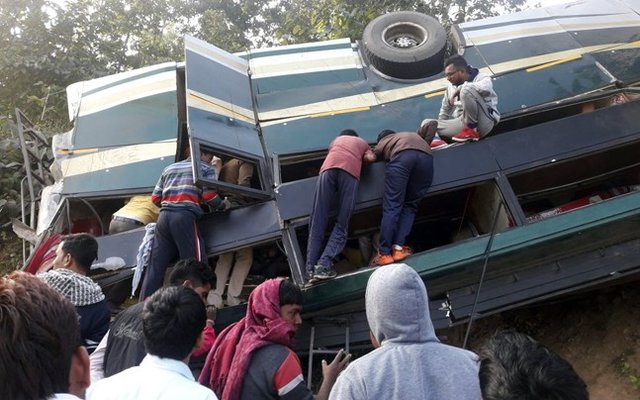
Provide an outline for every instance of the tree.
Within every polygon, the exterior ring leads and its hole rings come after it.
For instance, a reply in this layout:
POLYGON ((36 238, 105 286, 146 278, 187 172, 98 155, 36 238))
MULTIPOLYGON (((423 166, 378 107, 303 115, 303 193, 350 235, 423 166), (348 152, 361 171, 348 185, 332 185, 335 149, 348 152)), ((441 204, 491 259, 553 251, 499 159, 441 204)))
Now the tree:
POLYGON ((3 122, 12 119, 15 107, 20 107, 32 120, 48 130, 61 131, 67 128, 65 87, 74 82, 98 77, 169 60, 181 60, 183 56, 182 34, 186 33, 197 34, 199 17, 208 1, 185 2, 181 0, 69 0, 64 8, 51 0, 0 0, 0 50, 3 56, 0 60, 0 137, 11 133, 8 124, 3 122))
POLYGON ((274 34, 282 43, 296 43, 347 37, 355 39, 360 38, 365 26, 374 18, 385 13, 403 10, 416 11, 428 14, 439 20, 446 28, 453 24, 493 16, 506 11, 512 12, 521 10, 527 0, 435 0, 431 1, 419 0, 372 0, 364 3, 358 0, 282 0, 281 5, 280 22, 274 34))

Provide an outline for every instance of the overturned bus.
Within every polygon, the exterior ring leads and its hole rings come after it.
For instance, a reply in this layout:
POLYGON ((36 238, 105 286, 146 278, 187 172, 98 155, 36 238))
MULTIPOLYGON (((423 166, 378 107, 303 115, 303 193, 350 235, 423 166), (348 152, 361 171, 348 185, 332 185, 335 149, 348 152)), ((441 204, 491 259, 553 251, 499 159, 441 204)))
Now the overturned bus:
MULTIPOLYGON (((481 316, 613 282, 639 277, 640 261, 640 2, 634 0, 591 1, 525 11, 453 26, 449 44, 444 29, 432 18, 416 13, 390 13, 370 22, 361 41, 346 39, 262 49, 234 55, 195 38, 185 37, 185 62, 161 64, 71 85, 68 89, 69 111, 74 130, 55 139, 57 183, 43 192, 38 229, 40 244, 59 232, 89 231, 99 237, 101 261, 117 255, 125 266, 117 271, 96 270, 94 276, 107 291, 123 282, 129 286, 144 228, 107 236, 105 226, 127 196, 150 193, 164 167, 182 158, 185 147, 196 155, 202 149, 250 163, 255 171, 250 187, 208 180, 196 174, 197 183, 252 200, 227 212, 207 214, 200 222, 212 266, 219 254, 248 247, 255 249, 252 275, 287 275, 302 287, 308 222, 318 171, 331 141, 342 129, 351 128, 372 144, 380 130, 415 131, 423 118, 437 116, 446 82, 441 72, 448 45, 492 78, 503 120, 485 140, 451 146, 434 152, 434 182, 421 204, 409 241, 416 253, 405 261, 419 273, 429 289, 435 328, 451 326, 481 316)), ((309 349, 343 343, 346 337, 314 332, 312 323, 330 317, 347 329, 347 343, 368 339, 364 316, 364 290, 372 268, 367 267, 372 240, 380 226, 384 163, 379 162, 364 168, 344 259, 338 263, 339 277, 303 289, 309 339, 298 342, 309 349)), ((244 305, 218 310, 217 326, 224 326, 244 315, 244 305)), ((246 282, 246 292, 251 291, 252 278, 246 282)))

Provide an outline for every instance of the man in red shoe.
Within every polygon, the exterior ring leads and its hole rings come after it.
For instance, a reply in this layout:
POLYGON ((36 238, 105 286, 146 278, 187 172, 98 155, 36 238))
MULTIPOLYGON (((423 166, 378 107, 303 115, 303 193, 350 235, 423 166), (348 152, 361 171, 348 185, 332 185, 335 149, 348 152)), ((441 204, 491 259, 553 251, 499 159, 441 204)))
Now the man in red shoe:
POLYGON ((455 55, 446 59, 444 74, 449 83, 442 101, 442 105, 437 120, 425 119, 421 124, 421 128, 433 121, 437 122, 437 132, 430 144, 432 149, 442 148, 448 144, 442 138, 448 141, 462 142, 476 141, 488 134, 499 121, 500 115, 497 109, 498 98, 493 88, 491 77, 470 66, 462 56, 455 55))
POLYGON ((387 163, 385 169, 383 203, 383 213, 380 228, 380 236, 378 252, 370 262, 371 266, 385 265, 403 260, 412 254, 411 249, 405 245, 405 240, 411 231, 419 204, 433 181, 433 160, 429 146, 426 140, 414 132, 395 132, 391 130, 383 130, 378 136, 377 144, 374 150, 376 157, 384 159, 387 163))

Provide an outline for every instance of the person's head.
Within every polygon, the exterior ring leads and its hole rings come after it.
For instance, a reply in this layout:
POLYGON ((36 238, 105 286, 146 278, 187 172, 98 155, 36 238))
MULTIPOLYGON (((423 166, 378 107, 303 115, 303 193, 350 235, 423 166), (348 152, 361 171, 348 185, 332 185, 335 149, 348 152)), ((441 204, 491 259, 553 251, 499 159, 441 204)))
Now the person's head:
POLYGON ((281 281, 279 289, 280 309, 280 315, 282 319, 293 325, 296 330, 301 326, 302 322, 301 316, 303 297, 300 288, 290 281, 286 279, 281 281))
POLYGON ((66 299, 35 276, 24 272, 14 272, 0 279, 0 370, 3 374, 0 384, 0 392, 3 398, 31 400, 48 398, 55 393, 70 393, 82 398, 90 382, 88 352, 81 345, 79 322, 75 307, 66 299))
POLYGON ((403 343, 409 342, 414 343, 430 341, 437 341, 433 325, 430 318, 429 305, 425 284, 414 269, 405 264, 392 264, 380 267, 373 272, 368 281, 365 296, 365 304, 367 319, 369 325, 374 346, 379 345, 384 345, 384 342, 403 343))
POLYGON ((169 284, 173 286, 181 285, 192 289, 206 302, 207 295, 216 282, 216 278, 211 268, 207 264, 191 258, 178 261, 175 265, 169 277, 169 284))
POLYGON ((479 377, 483 400, 532 400, 536 399, 559 400, 587 400, 589 397, 586 385, 568 362, 529 336, 510 330, 505 330, 497 333, 487 341, 479 353, 480 357, 479 377))
POLYGON ((466 61, 462 56, 458 55, 453 55, 445 60, 444 67, 444 74, 447 80, 454 85, 459 85, 468 80, 469 76, 469 72, 468 65, 466 61))
POLYGON ((206 322, 206 309, 201 297, 192 289, 181 286, 172 286, 159 289, 145 303, 142 317, 143 321, 143 332, 145 348, 149 354, 164 358, 168 358, 176 360, 186 360, 196 346, 200 338, 206 322))
POLYGON ((394 131, 389 129, 385 129, 378 134, 377 138, 377 142, 379 142, 385 137, 397 133, 394 131))
POLYGON ((210 164, 214 156, 213 152, 210 151, 205 149, 201 149, 200 152, 200 160, 205 163, 210 164))
POLYGON ((340 136, 352 136, 357 137, 359 136, 355 130, 350 129, 346 129, 342 131, 341 131, 339 135, 340 136))
POLYGON ((89 273, 92 263, 97 259, 98 253, 98 244, 95 238, 91 235, 83 233, 66 235, 56 249, 56 257, 53 262, 54 268, 65 268, 73 270, 78 273, 85 275, 89 273))

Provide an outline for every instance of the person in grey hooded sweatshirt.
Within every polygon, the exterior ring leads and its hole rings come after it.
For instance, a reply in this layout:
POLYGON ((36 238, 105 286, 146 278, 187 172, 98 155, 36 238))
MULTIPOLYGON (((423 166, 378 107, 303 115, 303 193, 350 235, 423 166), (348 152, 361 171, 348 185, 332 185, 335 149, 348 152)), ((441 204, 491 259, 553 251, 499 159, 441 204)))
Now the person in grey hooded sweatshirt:
POLYGON ((416 272, 406 264, 390 264, 379 268, 371 275, 366 288, 366 312, 374 351, 352 362, 339 377, 330 394, 330 400, 365 399, 403 399, 477 400, 481 398, 478 374, 478 357, 472 352, 440 343, 436 336, 430 316, 426 287, 416 272))

